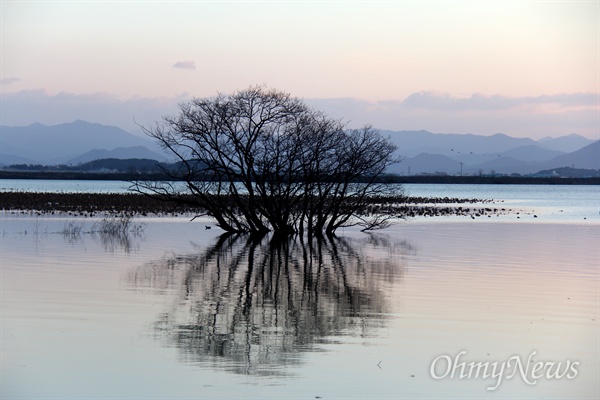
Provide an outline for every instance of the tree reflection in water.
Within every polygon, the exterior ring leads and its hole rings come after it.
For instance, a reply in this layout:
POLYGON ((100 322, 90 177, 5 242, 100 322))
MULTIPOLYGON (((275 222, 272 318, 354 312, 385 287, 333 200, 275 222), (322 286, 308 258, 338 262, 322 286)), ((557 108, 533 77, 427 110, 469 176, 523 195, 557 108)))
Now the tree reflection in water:
POLYGON ((300 363, 299 352, 316 350, 318 344, 331 342, 334 337, 346 335, 366 337, 378 334, 376 329, 384 326, 389 312, 385 296, 386 289, 402 275, 402 255, 411 250, 407 243, 393 243, 384 237, 367 234, 363 240, 332 237, 306 240, 232 235, 224 235, 212 246, 197 254, 183 256, 172 255, 145 265, 131 272, 129 280, 136 288, 149 287, 161 290, 178 286, 180 297, 174 306, 155 323, 155 332, 160 338, 180 349, 184 362, 197 363, 244 374, 271 375, 287 374, 285 366, 300 363))

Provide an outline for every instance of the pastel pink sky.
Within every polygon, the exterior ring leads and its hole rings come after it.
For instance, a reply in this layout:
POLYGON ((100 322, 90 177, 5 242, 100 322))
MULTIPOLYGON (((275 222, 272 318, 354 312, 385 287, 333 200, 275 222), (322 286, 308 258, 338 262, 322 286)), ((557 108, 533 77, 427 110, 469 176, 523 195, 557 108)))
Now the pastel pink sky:
POLYGON ((537 137, 576 133, 597 139, 599 128, 599 5, 597 1, 358 1, 226 1, 168 2, 122 1, 104 2, 10 1, 1 2, 1 34, 2 124, 59 123, 79 118, 118 125, 132 131, 132 116, 144 123, 176 111, 176 102, 193 97, 205 97, 258 84, 271 86, 301 97, 334 115, 358 124, 371 123, 381 129, 426 129, 438 132, 473 133, 537 137), (114 109, 113 120, 100 113, 94 114, 93 107, 114 109), (78 105, 80 115, 75 115, 65 98, 78 105))

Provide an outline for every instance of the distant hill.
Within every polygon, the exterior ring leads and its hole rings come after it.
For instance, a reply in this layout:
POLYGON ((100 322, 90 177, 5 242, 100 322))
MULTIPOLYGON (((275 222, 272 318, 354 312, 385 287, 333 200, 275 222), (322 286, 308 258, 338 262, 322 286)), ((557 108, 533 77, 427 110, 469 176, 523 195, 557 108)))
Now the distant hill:
POLYGON ((580 169, 593 169, 597 170, 600 169, 600 141, 596 141, 574 152, 558 156, 542 164, 544 169, 566 167, 570 167, 580 169))
MULTIPOLYGON (((568 152, 551 148, 554 147, 574 148, 578 150, 589 145, 592 141, 578 135, 570 135, 558 138, 547 138, 541 143, 528 138, 516 138, 501 134, 488 136, 472 134, 441 134, 424 131, 380 131, 383 135, 388 136, 399 147, 397 154, 405 157, 402 163, 389 168, 388 172, 403 174, 430 174, 438 172, 453 175, 458 175, 462 165, 463 174, 477 175, 482 174, 531 174, 545 168, 552 168, 574 164, 558 164, 570 161, 570 157, 559 158, 563 156, 567 156, 568 152)), ((594 153, 590 152, 577 154, 573 157, 581 164, 581 168, 592 168, 594 153)), ((596 160, 600 157, 596 155, 596 160)))
POLYGON ((535 146, 540 144, 529 138, 515 138, 500 133, 489 136, 470 134, 447 134, 433 133, 423 130, 421 131, 380 131, 385 136, 389 136, 392 142, 396 144, 399 148, 398 153, 407 157, 413 157, 421 153, 440 154, 453 157, 455 156, 469 154, 492 157, 502 152, 510 150, 518 147, 531 145, 535 146))
POLYGON ((117 127, 91 123, 79 120, 75 122, 49 126, 38 123, 23 127, 14 127, 0 126, 0 149, 3 154, 31 159, 37 163, 46 164, 62 163, 75 158, 93 149, 103 149, 110 150, 120 147, 145 147, 152 151, 161 152, 157 145, 151 140, 131 134, 117 127))
POLYGON ((101 159, 150 159, 164 162, 167 158, 142 146, 136 146, 134 147, 129 147, 125 148, 121 147, 111 150, 99 149, 95 149, 69 160, 65 162, 68 165, 75 165, 101 159))
POLYGON ((17 163, 37 163, 36 159, 39 155, 35 153, 28 151, 22 151, 9 144, 5 143, 4 144, 2 132, 0 130, 0 164, 5 165, 9 165, 17 163))
POLYGON ((123 159, 110 158, 106 159, 101 159, 88 162, 80 165, 78 169, 84 171, 89 171, 94 172, 106 170, 107 171, 130 172, 149 172, 158 170, 157 165, 159 164, 156 160, 150 159, 123 159))
POLYGON ((600 141, 598 141, 572 153, 562 154, 545 161, 525 161, 503 156, 490 161, 466 168, 469 173, 474 174, 478 171, 482 171, 487 174, 491 173, 510 174, 514 173, 523 174, 530 174, 537 173, 542 170, 557 169, 565 167, 590 170, 596 170, 600 169, 600 141))
POLYGON ((404 175, 435 174, 447 174, 456 175, 460 174, 461 168, 461 163, 450 158, 439 154, 422 153, 414 157, 410 157, 405 159, 400 163, 391 166, 388 170, 389 173, 394 173, 404 175))
POLYGON ((564 152, 543 148, 535 145, 528 145, 510 149, 512 150, 505 151, 500 154, 503 157, 513 158, 513 159, 526 162, 541 162, 550 160, 560 155, 565 154, 564 152))
POLYGON ((571 134, 569 135, 563 136, 556 138, 549 138, 549 137, 541 139, 538 142, 547 148, 551 150, 555 150, 567 153, 575 151, 595 142, 592 140, 576 134, 571 134))
MULTIPOLYGON (((391 166, 387 172, 404 175, 429 174, 468 175, 496 174, 530 174, 538 171, 566 167, 599 170, 600 154, 598 142, 573 134, 557 138, 547 138, 537 141, 527 138, 516 138, 500 133, 489 136, 473 134, 434 133, 426 131, 387 131, 380 131, 399 147, 397 154, 405 158, 402 163, 391 166)), ((51 126, 38 124, 22 127, 0 126, 0 166, 18 164, 55 166, 59 164, 74 166, 100 159, 148 159, 167 162, 168 157, 156 143, 148 138, 133 135, 117 127, 79 121, 51 126)))
POLYGON ((28 158, 6 154, 1 154, 0 152, 0 166, 7 166, 15 164, 33 164, 37 163, 33 160, 28 158))
POLYGON ((495 159, 473 166, 467 167, 467 172, 472 175, 485 174, 510 174, 514 173, 523 174, 528 174, 536 172, 539 168, 538 163, 519 160, 509 157, 499 157, 495 159))

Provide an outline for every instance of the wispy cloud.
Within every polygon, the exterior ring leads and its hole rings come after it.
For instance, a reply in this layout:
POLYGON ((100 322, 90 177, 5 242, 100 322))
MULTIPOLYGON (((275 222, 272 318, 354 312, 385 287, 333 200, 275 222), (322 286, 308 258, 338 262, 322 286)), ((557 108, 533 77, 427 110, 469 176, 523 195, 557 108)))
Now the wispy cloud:
POLYGON ((469 97, 461 98, 442 93, 429 91, 424 91, 411 94, 402 103, 402 105, 410 108, 452 112, 469 111, 473 111, 477 110, 481 111, 508 110, 520 108, 526 108, 528 109, 551 106, 555 108, 597 108, 599 104, 599 98, 597 93, 568 93, 549 95, 517 97, 502 96, 500 95, 486 96, 481 94, 474 94, 469 97))
POLYGON ((173 65, 174 68, 185 69, 196 69, 195 61, 179 61, 174 64, 173 65))
POLYGON ((8 78, 4 78, 0 80, 0 84, 3 86, 6 85, 10 85, 18 82, 22 80, 21 79, 17 77, 10 77, 8 78))

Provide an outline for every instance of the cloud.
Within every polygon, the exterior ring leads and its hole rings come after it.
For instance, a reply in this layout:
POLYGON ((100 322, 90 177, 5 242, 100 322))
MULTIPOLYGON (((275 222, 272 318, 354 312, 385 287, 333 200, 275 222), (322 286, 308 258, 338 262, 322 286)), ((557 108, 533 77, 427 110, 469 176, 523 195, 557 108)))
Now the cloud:
POLYGON ((426 130, 437 133, 473 133, 487 135, 502 133, 517 137, 530 137, 534 139, 550 136, 555 137, 575 133, 594 139, 600 139, 598 129, 600 118, 599 93, 568 93, 525 97, 493 96, 474 94, 468 97, 457 97, 437 92, 425 91, 411 94, 406 99, 370 102, 364 100, 348 98, 342 99, 306 99, 308 103, 335 118, 342 118, 349 122, 349 127, 358 127, 365 124, 370 124, 379 129, 394 130, 426 130))
MULTIPOLYGON (((368 124, 383 130, 426 130, 437 133, 471 133, 487 135, 502 133, 512 136, 537 139, 547 136, 555 137, 575 133, 594 139, 599 139, 600 114, 597 93, 568 93, 527 97, 491 96, 476 94, 466 97, 457 97, 437 92, 417 92, 402 100, 372 101, 350 98, 326 99, 304 99, 310 106, 323 111, 334 118, 348 121, 348 127, 358 127, 368 124)), ((139 98, 123 99, 109 93, 77 94, 63 92, 53 95, 41 90, 1 93, 2 109, 2 125, 23 126, 36 122, 51 125, 73 121, 79 119, 102 124, 118 126, 130 132, 141 133, 141 128, 137 124, 147 127, 162 120, 163 116, 177 114, 179 103, 191 100, 191 95, 185 94, 174 97, 139 98)))
POLYGON ((173 65, 174 68, 187 69, 196 69, 196 66, 194 61, 179 61, 174 64, 173 65))
POLYGON ((586 108, 591 107, 598 108, 599 100, 598 94, 594 93, 571 93, 548 95, 544 95, 532 97, 514 97, 495 95, 491 96, 487 96, 479 94, 474 94, 469 97, 461 98, 438 92, 424 91, 411 94, 402 103, 404 106, 415 109, 424 109, 450 112, 471 111, 491 111, 508 110, 520 108, 526 108, 530 109, 542 106, 546 107, 550 106, 558 108, 586 108))
POLYGON ((6 85, 10 85, 18 82, 22 80, 21 79, 17 77, 10 77, 8 78, 4 78, 0 80, 0 84, 3 86, 6 85))

